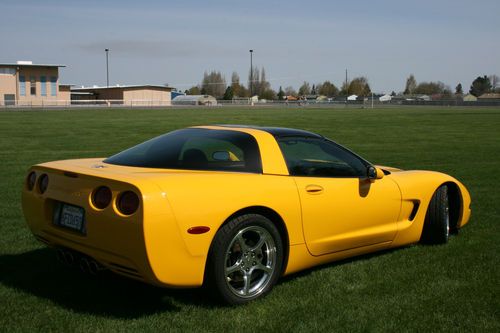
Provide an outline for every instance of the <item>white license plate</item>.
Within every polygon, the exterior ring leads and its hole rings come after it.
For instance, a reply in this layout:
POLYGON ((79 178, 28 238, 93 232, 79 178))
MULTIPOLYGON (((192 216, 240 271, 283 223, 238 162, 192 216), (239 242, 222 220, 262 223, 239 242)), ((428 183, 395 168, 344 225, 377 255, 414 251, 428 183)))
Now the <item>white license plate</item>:
POLYGON ((86 233, 85 222, 85 213, 83 208, 63 203, 58 204, 56 207, 54 217, 54 223, 60 226, 74 230, 84 234, 86 233))

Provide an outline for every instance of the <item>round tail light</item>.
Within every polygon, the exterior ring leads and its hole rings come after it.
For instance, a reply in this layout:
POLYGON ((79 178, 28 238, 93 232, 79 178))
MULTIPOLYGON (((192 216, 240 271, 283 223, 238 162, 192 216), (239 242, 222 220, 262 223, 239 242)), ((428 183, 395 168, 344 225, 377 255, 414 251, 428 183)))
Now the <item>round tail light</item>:
POLYGON ((47 174, 42 174, 39 179, 38 185, 40 193, 44 194, 48 187, 49 179, 47 174))
POLYGON ((112 193, 110 189, 106 186, 99 186, 93 193, 91 199, 94 206, 99 209, 103 209, 107 207, 110 203, 112 199, 112 193))
POLYGON ((125 215, 130 215, 136 212, 139 206, 139 197, 134 192, 130 191, 125 191, 119 196, 117 204, 117 207, 120 212, 125 215))
POLYGON ((36 174, 33 170, 32 172, 30 172, 27 178, 27 187, 29 191, 33 190, 34 187, 36 183, 36 174))

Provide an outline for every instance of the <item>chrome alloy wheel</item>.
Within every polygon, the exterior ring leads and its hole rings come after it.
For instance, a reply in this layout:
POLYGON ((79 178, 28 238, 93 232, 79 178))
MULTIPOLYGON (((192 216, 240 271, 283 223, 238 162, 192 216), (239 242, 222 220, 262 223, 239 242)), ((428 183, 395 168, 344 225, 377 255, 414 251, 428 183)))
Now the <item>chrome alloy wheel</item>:
POLYGON ((249 226, 239 231, 232 239, 226 251, 225 258, 225 276, 227 284, 232 293, 239 297, 246 298, 250 298, 262 292, 271 280, 273 273, 276 268, 277 258, 276 244, 272 236, 265 228, 258 226, 249 226))

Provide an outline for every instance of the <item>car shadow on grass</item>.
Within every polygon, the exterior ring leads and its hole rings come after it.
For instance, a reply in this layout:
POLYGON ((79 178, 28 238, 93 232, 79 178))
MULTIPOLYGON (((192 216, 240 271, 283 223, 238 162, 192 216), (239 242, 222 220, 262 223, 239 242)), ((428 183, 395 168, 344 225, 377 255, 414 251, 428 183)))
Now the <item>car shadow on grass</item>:
POLYGON ((76 312, 86 313, 108 317, 113 317, 125 319, 133 319, 158 313, 180 311, 184 305, 194 305, 204 307, 215 307, 219 306, 210 299, 202 289, 193 289, 175 290, 160 288, 137 281, 127 279, 111 273, 105 272, 95 276, 82 273, 79 269, 65 266, 56 259, 55 251, 48 248, 43 248, 19 254, 5 255, 0 255, 0 284, 42 298, 47 299, 63 307, 76 312))

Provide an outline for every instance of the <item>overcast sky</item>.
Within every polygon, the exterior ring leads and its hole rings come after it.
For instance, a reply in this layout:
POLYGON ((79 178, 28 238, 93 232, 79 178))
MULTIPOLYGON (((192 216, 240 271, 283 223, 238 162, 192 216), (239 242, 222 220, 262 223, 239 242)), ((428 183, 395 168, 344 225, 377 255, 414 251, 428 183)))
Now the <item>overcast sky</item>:
POLYGON ((0 63, 31 60, 35 63, 66 64, 60 74, 61 82, 79 85, 104 85, 106 81, 104 48, 110 48, 110 84, 168 84, 183 90, 200 82, 204 71, 219 70, 230 80, 232 71, 237 71, 246 86, 250 63, 249 49, 253 49, 254 66, 265 68, 267 77, 274 89, 291 85, 297 89, 304 80, 313 83, 329 80, 340 87, 348 68, 349 77, 366 76, 375 92, 403 91, 407 75, 413 73, 418 81, 442 81, 453 89, 460 81, 467 91, 473 79, 479 75, 500 74, 500 0, 472 0, 368 1, 259 1, 196 1, 192 0, 172 1, 87 0, 83 1, 27 0, 0 0, 0 63))

